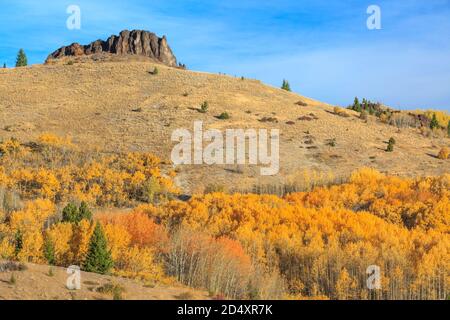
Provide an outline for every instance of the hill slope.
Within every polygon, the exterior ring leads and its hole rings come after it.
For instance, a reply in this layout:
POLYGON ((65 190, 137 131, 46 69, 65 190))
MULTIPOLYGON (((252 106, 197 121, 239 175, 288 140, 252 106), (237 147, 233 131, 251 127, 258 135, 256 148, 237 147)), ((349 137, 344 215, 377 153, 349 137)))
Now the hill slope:
POLYGON ((25 270, 19 271, 10 271, 0 272, 0 300, 111 300, 114 294, 105 289, 109 285, 116 286, 121 291, 120 295, 122 299, 131 300, 174 300, 178 299, 201 300, 209 299, 207 293, 180 286, 174 287, 160 285, 152 286, 148 286, 144 283, 139 281, 110 276, 105 276, 97 274, 82 272, 80 278, 81 289, 73 291, 66 288, 66 284, 68 276, 65 268, 53 267, 43 265, 29 264, 25 264, 25 270), (16 280, 11 284, 12 276, 16 280))
POLYGON ((332 106, 279 89, 264 85, 260 81, 182 70, 168 67, 149 61, 123 59, 119 61, 98 62, 88 61, 83 63, 44 65, 12 69, 0 69, 0 138, 15 137, 23 141, 28 141, 45 132, 71 136, 74 142, 83 146, 109 152, 124 151, 151 151, 168 162, 173 144, 170 140, 173 129, 186 128, 192 131, 194 120, 203 120, 205 128, 276 128, 281 130, 280 149, 281 171, 277 177, 261 177, 257 167, 239 168, 235 166, 222 167, 193 166, 180 168, 177 181, 187 192, 198 191, 199 184, 218 183, 230 186, 248 187, 257 182, 270 183, 282 181, 302 170, 314 170, 324 172, 334 172, 336 176, 343 176, 360 167, 369 166, 390 174, 411 175, 434 175, 450 171, 450 162, 434 158, 442 146, 450 145, 448 138, 425 138, 415 129, 399 129, 379 122, 371 116, 366 124, 350 111, 351 116, 346 118, 334 115, 332 106), (397 142, 394 153, 385 153, 386 141, 393 136, 397 142), (205 115, 196 111, 204 100, 209 102, 209 111, 205 115), (215 117, 225 111, 232 115, 230 120, 220 120, 215 117), (330 139, 337 139, 334 147, 329 145, 330 139), (306 102, 307 107, 296 104, 299 100, 306 102), (160 72, 155 75, 151 72, 156 66, 160 72), (277 122, 263 121, 273 117, 277 122))

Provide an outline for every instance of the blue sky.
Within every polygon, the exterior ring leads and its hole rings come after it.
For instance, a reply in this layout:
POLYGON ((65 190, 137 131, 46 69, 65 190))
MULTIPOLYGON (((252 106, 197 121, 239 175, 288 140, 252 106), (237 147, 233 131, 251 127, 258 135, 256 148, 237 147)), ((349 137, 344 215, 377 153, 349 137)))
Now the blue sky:
POLYGON ((0 0, 0 61, 12 66, 19 48, 24 48, 31 63, 42 63, 48 54, 63 45, 78 42, 85 44, 97 39, 103 39, 124 29, 146 29, 161 35, 165 34, 178 59, 193 70, 218 72, 258 79, 278 87, 284 78, 289 80, 294 91, 313 98, 335 104, 346 105, 352 102, 354 96, 365 97, 399 108, 430 108, 450 110, 450 0, 391 0, 387 1, 337 0, 239 0, 216 1, 208 0, 107 0, 72 0, 68 1, 32 0, 0 0), (81 30, 66 29, 67 7, 73 4, 81 6, 81 30), (367 7, 374 4, 381 8, 382 30, 367 30, 367 7))

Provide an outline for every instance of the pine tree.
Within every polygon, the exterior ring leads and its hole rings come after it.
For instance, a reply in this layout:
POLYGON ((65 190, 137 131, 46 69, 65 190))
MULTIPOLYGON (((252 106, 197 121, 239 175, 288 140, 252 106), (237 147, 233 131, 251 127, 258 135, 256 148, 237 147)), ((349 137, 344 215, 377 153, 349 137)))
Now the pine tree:
POLYGON ((283 80, 283 83, 281 89, 288 91, 291 91, 290 85, 288 81, 287 80, 283 80))
POLYGON ((64 222, 75 223, 79 222, 78 219, 79 214, 78 209, 73 203, 69 203, 63 210, 62 215, 62 221, 64 222))
POLYGON ((23 235, 21 231, 22 230, 18 230, 15 235, 14 243, 15 245, 15 255, 17 256, 19 254, 23 247, 23 235))
POLYGON ((433 114, 433 115, 432 119, 430 123, 430 127, 431 129, 435 129, 439 128, 439 122, 438 122, 436 114, 433 114))
POLYGON ((3 64, 3 65, 4 70, 5 69, 7 68, 6 63, 3 64))
POLYGON ((107 247, 107 241, 103 229, 99 223, 97 223, 94 231, 92 236, 90 240, 88 252, 83 266, 85 271, 90 272, 101 274, 107 274, 113 267, 114 263, 112 259, 111 254, 107 247))
POLYGON ((354 101, 353 110, 358 111, 356 112, 361 112, 362 110, 361 105, 359 101, 358 97, 355 97, 354 101))
POLYGON ((82 201, 78 211, 78 222, 81 222, 81 220, 85 220, 92 221, 92 213, 89 209, 86 203, 86 202, 82 201))
POLYGON ((23 49, 20 49, 18 53, 16 63, 16 67, 20 67, 27 66, 28 64, 26 55, 23 49))
POLYGON ((55 249, 53 244, 50 238, 47 237, 45 240, 44 245, 44 256, 47 261, 50 265, 54 265, 56 261, 55 258, 55 249))
POLYGON ((75 204, 71 203, 68 204, 63 210, 62 217, 63 215, 62 221, 65 222, 77 224, 83 220, 93 221, 92 220, 92 214, 87 205, 84 201, 83 201, 78 209, 75 204))

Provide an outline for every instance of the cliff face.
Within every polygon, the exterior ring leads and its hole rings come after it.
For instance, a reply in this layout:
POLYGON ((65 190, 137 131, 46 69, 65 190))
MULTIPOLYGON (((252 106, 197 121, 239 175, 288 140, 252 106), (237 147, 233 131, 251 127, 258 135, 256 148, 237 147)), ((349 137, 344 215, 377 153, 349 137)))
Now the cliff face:
POLYGON ((81 45, 77 43, 62 47, 48 56, 47 61, 71 56, 76 57, 105 53, 119 55, 136 55, 145 56, 156 60, 169 66, 177 67, 177 60, 168 44, 165 35, 161 38, 151 32, 140 30, 132 30, 134 31, 123 30, 118 36, 113 35, 105 41, 99 40, 93 42, 87 45, 81 45))

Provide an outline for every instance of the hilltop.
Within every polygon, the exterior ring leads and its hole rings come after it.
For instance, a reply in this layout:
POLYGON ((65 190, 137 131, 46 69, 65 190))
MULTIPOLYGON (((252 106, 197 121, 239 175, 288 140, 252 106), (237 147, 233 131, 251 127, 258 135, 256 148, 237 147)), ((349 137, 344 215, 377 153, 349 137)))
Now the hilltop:
POLYGON ((25 142, 33 140, 44 132, 71 137, 74 143, 86 148, 106 152, 147 151, 154 153, 169 165, 171 149, 175 144, 171 140, 172 131, 181 127, 193 131, 193 121, 203 120, 205 128, 256 128, 280 128, 280 175, 273 177, 261 177, 259 168, 247 166, 185 166, 177 168, 177 182, 187 193, 200 191, 213 182, 231 188, 250 189, 255 183, 285 183, 302 175, 304 171, 321 172, 331 180, 340 178, 359 168, 369 166, 386 173, 405 176, 438 175, 450 171, 450 162, 435 158, 441 148, 450 144, 449 139, 444 136, 425 136, 416 128, 399 128, 381 122, 371 115, 363 122, 356 111, 346 110, 346 117, 336 114, 334 106, 264 84, 257 80, 173 68, 142 56, 124 56, 112 61, 79 60, 64 56, 64 63, 0 70, 0 139, 14 137, 25 142), (394 153, 385 152, 387 142, 392 137, 397 141, 394 153), (209 103, 208 113, 197 112, 204 100, 209 103), (216 117, 225 111, 232 117, 223 121, 216 117))

